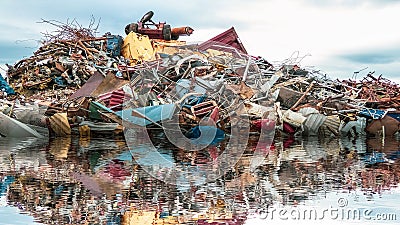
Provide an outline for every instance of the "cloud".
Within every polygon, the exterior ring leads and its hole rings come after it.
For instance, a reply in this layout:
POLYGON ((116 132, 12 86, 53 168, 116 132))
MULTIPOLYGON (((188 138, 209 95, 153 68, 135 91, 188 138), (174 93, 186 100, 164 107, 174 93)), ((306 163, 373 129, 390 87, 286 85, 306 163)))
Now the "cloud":
POLYGON ((27 58, 29 57, 37 50, 38 46, 36 41, 32 40, 27 40, 25 41, 9 43, 11 42, 0 42, 0 64, 6 64, 6 63, 11 65, 20 60, 23 58, 27 58))
POLYGON ((250 54, 263 56, 270 61, 277 61, 285 59, 291 56, 293 52, 299 51, 301 55, 312 54, 302 61, 302 65, 309 65, 318 67, 335 76, 347 76, 365 66, 374 67, 391 76, 397 75, 395 68, 399 59, 397 52, 383 45, 399 46, 400 30, 396 29, 400 2, 393 0, 328 0, 324 1, 310 0, 295 1, 283 0, 251 0, 247 1, 235 0, 199 0, 185 1, 177 0, 119 1, 100 0, 92 1, 73 0, 61 2, 46 0, 25 1, 21 0, 2 0, 0 4, 0 28, 2 32, 0 39, 0 64, 4 62, 12 63, 32 54, 37 46, 37 41, 42 38, 42 32, 54 31, 55 27, 48 24, 38 23, 41 19, 54 20, 65 23, 74 19, 84 27, 88 27, 92 19, 99 23, 98 35, 108 32, 124 36, 124 27, 129 23, 138 21, 149 9, 155 12, 153 19, 156 22, 166 22, 173 27, 184 26, 191 26, 195 30, 192 36, 181 39, 190 42, 194 42, 207 40, 233 26, 250 54))
POLYGON ((360 79, 367 75, 370 72, 375 72, 375 76, 383 75, 383 77, 387 78, 395 82, 400 83, 399 69, 400 67, 400 61, 398 56, 392 55, 384 56, 390 58, 392 57, 397 59, 392 60, 392 59, 379 60, 369 59, 362 59, 363 57, 356 58, 357 55, 380 54, 372 52, 370 53, 365 52, 356 53, 345 55, 332 56, 328 58, 319 59, 314 62, 318 65, 318 69, 322 70, 323 73, 327 73, 331 78, 337 78, 341 80, 350 79, 360 79), (357 77, 354 77, 356 71, 360 71, 357 75, 357 77), (383 63, 379 62, 378 63, 375 61, 384 61, 383 63))
POLYGON ((344 58, 357 63, 370 64, 386 64, 395 62, 399 60, 400 58, 400 56, 398 55, 391 55, 375 53, 361 53, 359 54, 355 54, 344 56, 344 58))
POLYGON ((388 64, 398 62, 400 62, 400 48, 398 47, 392 47, 395 46, 399 46, 399 43, 392 43, 385 46, 383 45, 379 46, 375 46, 372 48, 361 49, 358 51, 343 54, 336 56, 344 59, 354 63, 369 64, 388 64))

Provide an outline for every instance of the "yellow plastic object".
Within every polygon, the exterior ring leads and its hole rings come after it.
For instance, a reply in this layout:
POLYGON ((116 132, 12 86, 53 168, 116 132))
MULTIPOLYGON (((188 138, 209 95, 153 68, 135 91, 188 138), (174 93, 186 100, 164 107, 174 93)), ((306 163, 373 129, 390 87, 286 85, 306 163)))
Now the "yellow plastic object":
POLYGON ((49 118, 51 128, 55 133, 58 136, 64 136, 72 134, 71 133, 71 129, 68 120, 67 113, 55 113, 54 115, 49 118))
POLYGON ((178 53, 180 49, 178 48, 181 46, 183 46, 187 43, 183 41, 178 41, 170 40, 172 41, 158 40, 153 40, 153 45, 155 52, 160 53, 162 53, 172 55, 178 53))
POLYGON ((90 135, 90 127, 88 125, 84 125, 79 127, 79 131, 80 137, 89 137, 90 135))
POLYGON ((143 35, 132 32, 130 32, 125 38, 123 44, 121 53, 124 58, 130 60, 130 64, 133 65, 137 64, 138 62, 155 60, 155 52, 154 50, 151 42, 147 35, 143 35))

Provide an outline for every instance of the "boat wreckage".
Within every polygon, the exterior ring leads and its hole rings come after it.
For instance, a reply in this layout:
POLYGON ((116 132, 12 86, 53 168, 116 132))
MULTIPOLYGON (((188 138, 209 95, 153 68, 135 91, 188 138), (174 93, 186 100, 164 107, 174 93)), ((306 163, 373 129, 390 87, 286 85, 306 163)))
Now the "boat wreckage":
POLYGON ((82 136, 123 135, 126 127, 143 127, 149 129, 180 130, 187 138, 198 138, 201 132, 214 132, 216 138, 222 138, 234 128, 247 129, 250 134, 278 131, 274 134, 289 135, 326 136, 369 135, 390 136, 398 133, 400 121, 400 86, 370 71, 362 80, 333 80, 318 71, 305 69, 300 66, 301 57, 273 64, 259 56, 253 56, 247 52, 233 27, 203 43, 189 44, 185 41, 180 41, 178 37, 191 35, 195 29, 188 27, 173 28, 165 23, 156 24, 151 20, 153 13, 149 12, 137 23, 128 24, 125 28, 125 37, 108 33, 98 37, 95 29, 83 27, 74 23, 66 24, 45 20, 59 29, 52 34, 46 34, 42 45, 31 57, 23 59, 8 68, 7 75, 8 82, 2 81, 1 120, 0 132, 1 136, 54 136, 77 135, 82 136))

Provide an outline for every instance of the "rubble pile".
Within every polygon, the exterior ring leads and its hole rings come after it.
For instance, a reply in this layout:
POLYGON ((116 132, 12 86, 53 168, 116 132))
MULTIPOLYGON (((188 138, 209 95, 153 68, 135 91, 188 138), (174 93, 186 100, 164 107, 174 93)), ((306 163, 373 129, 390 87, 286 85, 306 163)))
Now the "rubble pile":
POLYGON ((400 95, 399 91, 400 89, 400 85, 389 80, 380 75, 377 77, 373 76, 374 72, 370 72, 360 81, 355 81, 347 80, 341 81, 345 84, 350 88, 357 91, 357 99, 364 99, 366 102, 366 107, 377 109, 391 109, 400 110, 400 95))
POLYGON ((199 138, 201 128, 214 129, 222 137, 234 127, 246 128, 258 134, 277 130, 279 134, 336 136, 368 134, 385 136, 397 133, 400 124, 399 103, 399 86, 380 76, 376 79, 371 72, 360 81, 330 79, 320 72, 301 68, 299 62, 281 62, 273 65, 263 58, 249 55, 233 27, 203 43, 190 44, 177 40, 180 35, 190 35, 193 31, 191 27, 173 28, 164 23, 155 24, 151 19, 153 13, 149 12, 137 23, 130 23, 125 29, 126 37, 107 33, 100 37, 95 36, 95 29, 91 30, 69 24, 56 24, 60 30, 54 35, 47 34, 48 41, 29 58, 21 60, 9 68, 7 75, 11 86, 21 98, 39 107, 46 107, 45 115, 24 120, 15 108, 24 108, 19 99, 10 98, 2 110, 12 117, 30 125, 35 124, 50 130, 50 135, 62 135, 78 134, 83 136, 110 132, 121 134, 124 128, 135 126, 159 128, 182 131, 189 138, 199 138))
POLYGON ((311 71, 301 69, 296 65, 292 66, 284 66, 279 70, 283 72, 272 89, 280 89, 278 100, 282 110, 283 127, 281 128, 287 133, 293 133, 300 131, 305 135, 344 136, 349 135, 353 136, 360 135, 394 135, 398 130, 399 119, 397 97, 400 89, 398 85, 380 76, 377 78, 370 73, 360 81, 344 80, 342 81, 329 79, 324 75, 311 71), (380 123, 387 120, 392 123, 380 123))
POLYGON ((30 57, 19 61, 14 66, 10 66, 8 72, 9 81, 12 87, 20 94, 26 97, 32 97, 32 99, 51 100, 64 100, 82 86, 96 71, 105 74, 109 71, 117 71, 116 63, 122 63, 119 58, 120 52, 120 43, 122 43, 122 37, 118 35, 105 34, 103 37, 94 37, 93 34, 86 29, 74 29, 74 27, 64 25, 60 31, 55 35, 47 37, 48 40, 30 57))
MULTIPOLYGON (((333 80, 320 72, 301 67, 299 59, 272 63, 259 56, 253 56, 248 53, 233 27, 205 42, 189 44, 178 40, 180 35, 189 35, 194 31, 190 27, 174 28, 164 23, 155 24, 151 19, 153 13, 149 12, 137 23, 130 23, 125 27, 126 37, 107 33, 97 38, 96 29, 47 21, 60 29, 54 34, 46 34, 47 41, 30 57, 22 60, 9 67, 6 80, 0 80, 2 98, 0 102, 0 137, 59 136, 50 140, 40 158, 31 160, 35 167, 31 172, 25 162, 20 165, 21 155, 1 157, 12 175, 2 180, 12 183, 7 193, 10 203, 34 214, 44 222, 72 223, 79 221, 89 223, 135 223, 141 219, 156 222, 196 221, 200 223, 209 219, 216 221, 239 221, 245 217, 232 214, 222 195, 214 191, 208 193, 191 188, 197 183, 190 183, 190 198, 195 208, 206 205, 207 213, 198 213, 187 206, 189 216, 167 216, 166 209, 147 207, 136 208, 138 197, 154 202, 154 196, 163 201, 184 204, 187 199, 164 191, 170 187, 162 184, 132 158, 149 161, 159 175, 165 172, 144 143, 142 135, 150 135, 141 129, 163 131, 165 135, 158 135, 157 150, 169 150, 162 154, 183 171, 192 166, 203 175, 216 168, 207 162, 236 165, 224 176, 224 192, 234 198, 243 199, 247 196, 256 196, 262 182, 257 182, 257 176, 267 176, 275 191, 261 202, 276 200, 285 203, 289 199, 306 199, 316 186, 325 192, 334 184, 338 187, 371 189, 375 191, 398 182, 398 170, 385 164, 381 169, 376 163, 385 163, 397 158, 397 154, 386 157, 382 148, 393 149, 398 148, 369 139, 367 143, 369 149, 379 150, 380 154, 361 151, 363 160, 358 166, 358 150, 366 150, 362 138, 332 138, 316 149, 314 141, 295 143, 295 135, 326 137, 341 137, 365 135, 390 136, 400 133, 400 86, 380 76, 376 77, 371 72, 361 80, 333 80), (240 161, 235 159, 236 150, 262 151, 263 162, 252 176, 247 171, 254 163, 254 154, 240 154, 240 161), (387 185, 369 181, 376 176, 389 180, 387 185), (90 137, 104 137, 98 144, 89 146, 90 137), (201 141, 202 132, 214 138, 211 143, 201 141), (233 147, 223 141, 219 146, 214 145, 229 138, 237 143, 233 147), (284 136, 282 143, 272 141, 276 135, 284 136), (183 148, 179 141, 182 137, 190 138, 192 146, 185 138, 183 148), (240 136, 253 135, 242 144, 240 136), (331 174, 327 182, 320 182, 326 174, 331 174), (170 149, 166 139, 177 144, 170 149), (117 136, 115 144, 109 140, 112 135, 117 136), (191 151, 199 146, 207 151, 191 151), (354 182, 354 174, 360 178, 359 184, 354 182), (221 154, 230 147, 232 154, 221 154), (23 168, 22 173, 16 172, 14 168, 23 168), (130 134, 137 143, 131 144, 130 134), (79 135, 79 141, 71 138, 79 135), (244 187, 237 193, 240 184, 244 187)), ((32 151, 26 158, 32 159, 32 151)), ((196 177, 192 171, 190 177, 196 177)))
MULTIPOLYGON (((221 43, 219 43, 218 50, 211 48, 201 50, 196 46, 182 46, 168 49, 174 49, 174 53, 159 52, 160 60, 145 68, 137 69, 132 75, 130 86, 134 88, 133 93, 138 94, 133 104, 137 107, 152 107, 174 103, 179 110, 171 109, 171 114, 178 112, 180 125, 197 124, 205 117, 209 118, 206 123, 213 123, 223 126, 229 123, 229 117, 235 114, 242 115, 247 114, 253 121, 267 119, 273 120, 273 106, 274 102, 267 98, 256 100, 268 96, 267 90, 260 89, 268 79, 258 68, 257 64, 250 58, 241 53, 221 51, 221 43)), ((233 47, 225 46, 225 50, 231 51, 233 47)))

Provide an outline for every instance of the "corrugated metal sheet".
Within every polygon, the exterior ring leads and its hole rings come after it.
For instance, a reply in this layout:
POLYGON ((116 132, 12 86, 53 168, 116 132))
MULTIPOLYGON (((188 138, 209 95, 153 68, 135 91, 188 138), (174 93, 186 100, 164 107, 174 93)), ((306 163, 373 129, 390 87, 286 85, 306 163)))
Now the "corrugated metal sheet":
POLYGON ((307 118, 302 115, 302 114, 298 112, 294 112, 291 110, 286 110, 284 114, 283 115, 283 121, 294 126, 299 127, 305 122, 307 118))
POLYGON ((303 125, 304 131, 307 134, 311 136, 314 136, 318 134, 318 131, 321 126, 325 121, 326 120, 326 116, 322 114, 319 113, 316 109, 308 107, 309 108, 303 108, 298 111, 301 113, 302 113, 302 115, 307 117, 307 118, 303 125))
POLYGON ((122 110, 122 105, 124 101, 125 93, 122 89, 120 89, 107 93, 103 94, 98 96, 98 99, 102 101, 105 105, 107 107, 113 110, 114 111, 118 111, 122 110))
POLYGON ((55 113, 53 116, 49 117, 50 125, 51 129, 53 130, 56 135, 60 136, 64 136, 71 135, 71 128, 68 120, 67 113, 55 113))
POLYGON ((327 116, 326 119, 320 128, 320 133, 325 136, 330 136, 332 135, 337 136, 339 135, 340 119, 338 115, 334 115, 330 116, 327 116))

